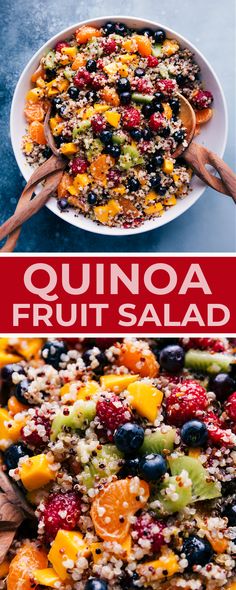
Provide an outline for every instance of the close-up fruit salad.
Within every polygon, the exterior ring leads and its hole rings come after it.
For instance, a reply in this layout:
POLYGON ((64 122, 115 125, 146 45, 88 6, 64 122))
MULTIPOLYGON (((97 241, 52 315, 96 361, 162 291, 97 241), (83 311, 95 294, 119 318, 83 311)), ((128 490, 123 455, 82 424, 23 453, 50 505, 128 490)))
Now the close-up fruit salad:
POLYGON ((137 588, 187 590, 213 590, 220 588, 235 590, 236 582, 236 341, 218 338, 146 339, 86 339, 0 338, 1 391, 0 428, 1 469, 0 473, 1 503, 0 534, 0 588, 10 590, 44 590, 54 588, 61 590, 131 590, 137 588))
POLYGON ((67 159, 67 165, 57 189, 57 200, 60 211, 65 213, 70 207, 99 224, 124 228, 134 228, 149 220, 162 215, 189 193, 192 171, 182 158, 173 157, 178 146, 187 147, 186 132, 180 117, 180 93, 188 99, 196 114, 196 133, 200 133, 200 127, 212 118, 213 94, 203 86, 200 69, 189 49, 182 47, 176 39, 169 38, 163 29, 152 30, 148 28, 132 30, 121 22, 107 22, 101 29, 86 25, 79 27, 70 39, 59 41, 41 59, 38 67, 31 77, 32 87, 27 93, 24 112, 27 125, 22 147, 28 163, 37 167, 52 155, 44 125, 46 114, 50 108, 49 129, 59 154, 67 159))

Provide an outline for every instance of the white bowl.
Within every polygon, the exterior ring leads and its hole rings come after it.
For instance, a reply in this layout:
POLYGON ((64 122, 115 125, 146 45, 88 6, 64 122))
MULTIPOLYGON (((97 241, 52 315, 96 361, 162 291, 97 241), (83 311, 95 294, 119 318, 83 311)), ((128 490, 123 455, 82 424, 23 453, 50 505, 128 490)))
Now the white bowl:
MULTIPOLYGON (((88 23, 98 27, 103 26, 106 21, 121 21, 133 28, 149 27, 154 29, 161 28, 165 29, 168 37, 177 39, 182 47, 188 48, 195 54, 195 58, 201 69, 202 78, 205 85, 214 95, 214 115, 211 121, 203 127, 200 136, 195 140, 214 151, 222 157, 224 153, 226 143, 228 124, 226 103, 222 87, 214 71, 206 59, 195 46, 173 30, 166 28, 162 24, 143 19, 123 16, 113 17, 109 16, 82 22, 65 29, 53 37, 39 49, 27 65, 22 73, 15 90, 12 103, 10 124, 11 138, 13 148, 16 159, 22 174, 27 182, 32 174, 32 169, 26 160, 21 150, 21 139, 25 133, 26 124, 23 113, 26 93, 31 86, 30 79, 42 56, 59 41, 70 37, 78 27, 88 23)), ((55 198, 50 198, 46 206, 61 218, 75 226, 95 233, 113 236, 127 236, 145 232, 159 227, 178 217, 194 204, 203 193, 207 186, 194 175, 191 185, 192 190, 186 198, 178 201, 176 205, 165 212, 162 217, 146 221, 140 227, 132 229, 113 228, 101 225, 81 215, 75 215, 73 209, 65 213, 60 212, 55 198)))

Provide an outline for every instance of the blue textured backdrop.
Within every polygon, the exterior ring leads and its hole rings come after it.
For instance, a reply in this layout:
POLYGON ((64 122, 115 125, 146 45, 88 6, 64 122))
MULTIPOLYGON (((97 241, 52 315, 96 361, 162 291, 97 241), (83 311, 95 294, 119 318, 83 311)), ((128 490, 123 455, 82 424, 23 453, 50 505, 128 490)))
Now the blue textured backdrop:
MULTIPOLYGON (((2 191, 0 205, 0 220, 1 224, 14 209, 23 185, 23 180, 14 159, 9 138, 9 114, 12 95, 18 78, 22 70, 35 51, 50 37, 67 26, 84 19, 110 14, 118 14, 135 15, 159 21, 177 30, 199 47, 214 67, 224 87, 230 115, 230 128, 225 159, 233 168, 235 161, 235 99, 233 79, 235 71, 234 54, 235 0, 169 0, 165 2, 158 0, 89 0, 5 0, 2 10, 1 27, 2 40, 1 44, 2 54, 1 62, 3 69, 0 94, 1 104, 2 149, 1 166, 2 191)), ((175 221, 162 228, 143 235, 123 238, 115 238, 93 235, 71 226, 45 209, 25 225, 18 246, 19 252, 82 251, 140 251, 161 252, 201 251, 224 252, 236 250, 236 222, 234 206, 230 199, 221 196, 208 189, 197 204, 175 221)))

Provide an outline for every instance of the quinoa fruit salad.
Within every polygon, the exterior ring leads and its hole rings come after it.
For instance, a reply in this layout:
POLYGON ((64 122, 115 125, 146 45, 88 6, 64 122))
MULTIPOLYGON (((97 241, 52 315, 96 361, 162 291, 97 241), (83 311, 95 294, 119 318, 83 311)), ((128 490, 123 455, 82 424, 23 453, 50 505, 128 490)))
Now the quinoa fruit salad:
POLYGON ((110 339, 70 339, 60 340, 5 338, 0 341, 1 382, 0 435, 1 462, 0 481, 1 494, 0 547, 0 588, 10 590, 43 590, 53 588, 64 590, 127 590, 146 588, 160 590, 214 590, 219 588, 235 590, 236 578, 235 546, 236 534, 236 341, 216 338, 166 339, 122 339, 117 342, 110 339))
POLYGON ((52 154, 44 134, 44 121, 47 110, 51 108, 49 126, 59 152, 69 161, 56 192, 60 211, 66 211, 69 207, 100 224, 125 228, 137 227, 147 220, 161 215, 188 194, 192 171, 181 158, 174 159, 174 152, 180 144, 186 147, 185 131, 180 118, 180 105, 178 94, 182 94, 189 100, 195 111, 197 123, 196 132, 211 118, 213 97, 210 91, 204 89, 200 77, 200 69, 189 49, 180 46, 176 40, 167 38, 164 30, 130 30, 124 23, 108 22, 100 29, 87 25, 80 27, 70 39, 58 42, 41 60, 31 79, 33 86, 26 95, 25 116, 28 126, 23 142, 23 150, 29 163, 38 166, 52 154))

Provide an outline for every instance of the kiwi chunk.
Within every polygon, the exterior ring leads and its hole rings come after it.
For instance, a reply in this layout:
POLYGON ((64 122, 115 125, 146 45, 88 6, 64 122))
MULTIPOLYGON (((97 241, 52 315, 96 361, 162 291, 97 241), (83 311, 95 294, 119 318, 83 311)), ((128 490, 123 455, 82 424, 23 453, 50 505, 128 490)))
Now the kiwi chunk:
POLYGON ((160 57, 162 54, 162 44, 155 44, 152 49, 152 55, 155 57, 160 57))
POLYGON ((221 487, 219 482, 209 481, 210 477, 207 471, 198 459, 183 455, 181 456, 172 456, 168 458, 168 461, 172 476, 180 474, 183 470, 187 471, 188 475, 192 482, 192 502, 214 499, 221 496, 221 487))
POLYGON ((231 364, 235 362, 235 357, 229 354, 217 353, 213 355, 206 351, 203 351, 191 349, 185 354, 185 367, 196 371, 208 373, 212 374, 216 374, 220 372, 224 372, 226 373, 230 372, 231 364))
POLYGON ((48 52, 45 58, 45 62, 44 64, 46 69, 51 70, 52 70, 55 68, 56 60, 56 56, 55 52, 51 50, 51 51, 48 52))
POLYGON ((164 433, 160 427, 150 434, 149 435, 145 435, 143 444, 140 450, 141 454, 145 454, 154 453, 161 454, 165 449, 173 452, 176 430, 173 428, 171 428, 164 433))
POLYGON ((94 487, 95 481, 105 478, 115 474, 120 470, 121 462, 123 456, 113 444, 99 445, 99 449, 95 449, 90 453, 89 447, 86 451, 86 445, 82 449, 79 442, 77 453, 82 464, 85 461, 84 467, 79 477, 82 484, 88 489, 94 487), (86 452, 91 454, 88 463, 86 460, 86 452))
POLYGON ((122 150, 123 152, 119 159, 119 164, 121 168, 127 170, 134 166, 142 164, 144 161, 141 155, 136 147, 129 145, 124 145, 122 150))
MULTIPOLYGON (((92 421, 96 414, 96 406, 95 402, 91 401, 78 400, 69 410, 68 414, 64 415, 63 409, 56 415, 52 423, 51 440, 54 441, 57 437, 65 428, 69 428, 73 430, 83 430, 87 428, 88 424, 92 421)), ((65 408, 68 410, 68 407, 65 408)))
POLYGON ((152 101, 154 97, 154 95, 138 93, 139 92, 135 92, 133 93, 132 94, 132 100, 137 103, 142 104, 150 104, 152 101))
POLYGON ((187 505, 191 503, 192 499, 192 487, 190 479, 187 477, 186 479, 186 469, 183 473, 175 476, 171 476, 167 475, 164 481, 159 488, 157 493, 151 502, 150 507, 156 511, 158 515, 163 516, 179 512, 184 509, 187 505))

